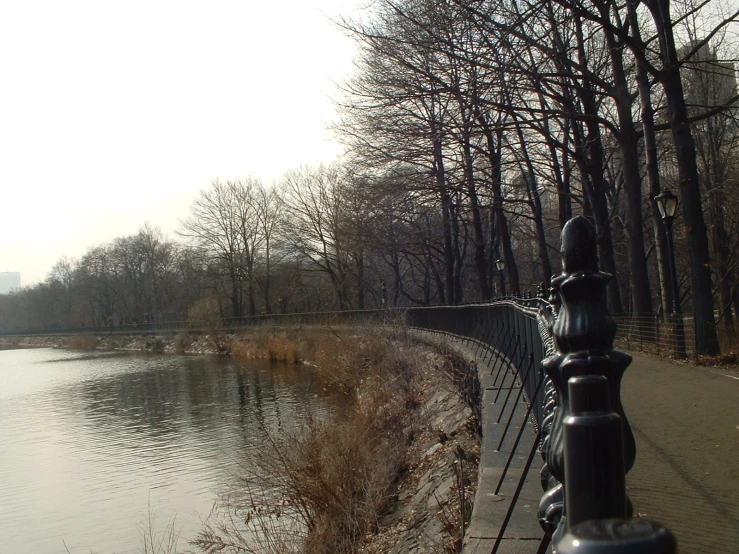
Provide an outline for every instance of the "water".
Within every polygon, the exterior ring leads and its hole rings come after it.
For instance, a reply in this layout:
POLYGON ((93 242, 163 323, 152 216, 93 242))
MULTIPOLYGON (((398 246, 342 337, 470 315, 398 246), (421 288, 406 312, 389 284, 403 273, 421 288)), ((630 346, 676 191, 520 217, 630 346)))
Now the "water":
POLYGON ((155 531, 163 532, 173 517, 182 548, 194 537, 224 487, 237 481, 241 466, 254 450, 262 448, 259 420, 276 433, 293 430, 310 413, 321 413, 326 410, 321 387, 306 369, 250 362, 246 365, 215 357, 134 355, 114 353, 85 353, 46 349, 0 351, 0 552, 42 554, 142 553, 142 536, 153 513, 155 531))

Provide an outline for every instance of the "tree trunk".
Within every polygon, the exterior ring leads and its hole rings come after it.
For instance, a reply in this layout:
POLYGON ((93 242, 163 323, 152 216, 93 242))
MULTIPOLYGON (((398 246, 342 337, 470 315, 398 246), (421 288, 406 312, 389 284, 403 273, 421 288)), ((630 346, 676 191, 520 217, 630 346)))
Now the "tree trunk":
POLYGON ((464 258, 462 246, 460 242, 460 234, 459 201, 456 204, 450 201, 450 212, 449 216, 451 221, 452 227, 453 250, 454 254, 453 289, 453 297, 449 303, 452 304, 460 304, 462 301, 462 273, 464 265, 464 258))
POLYGON ((514 112, 513 117, 516 127, 522 153, 526 167, 526 169, 523 173, 529 204, 534 221, 535 231, 539 251, 539 255, 545 286, 548 288, 551 281, 552 270, 547 248, 546 237, 543 219, 543 211, 536 181, 535 170, 527 149, 522 128, 518 119, 514 112))
MULTIPOLYGON (((658 209, 657 203, 654 199, 661 191, 657 143, 655 130, 654 111, 652 104, 650 87, 647 71, 642 60, 638 58, 636 68, 636 78, 641 106, 642 125, 644 134, 644 143, 646 174, 649 187, 650 204, 652 225, 655 239, 658 274, 660 283, 662 312, 665 316, 673 311, 673 298, 676 293, 672 289, 666 230, 658 209)), ((628 2, 629 16, 633 34, 637 40, 641 41, 635 1, 628 2)))
POLYGON ((499 130, 494 133, 487 123, 484 115, 480 113, 478 119, 482 125, 487 142, 487 154, 492 173, 491 184, 493 195, 493 200, 494 228, 497 233, 505 262, 508 275, 510 292, 518 294, 520 290, 518 270, 513 251, 511 238, 507 220, 503 208, 502 181, 502 172, 500 148, 502 144, 503 131, 499 130))
MULTIPOLYGON (((607 286, 607 296, 609 308, 612 313, 621 313, 623 309, 617 276, 607 202, 603 160, 604 156, 600 127, 597 121, 598 115, 597 105, 590 83, 586 81, 577 89, 584 115, 589 116, 586 123, 587 135, 578 139, 578 126, 574 124, 576 150, 586 153, 587 157, 579 159, 578 163, 585 178, 583 188, 589 202, 595 224, 600 261, 604 271, 613 275, 607 286)), ((587 59, 585 54, 582 22, 578 17, 576 21, 578 38, 578 57, 581 65, 587 68, 587 59)))
POLYGON ((357 277, 357 286, 358 308, 360 310, 365 310, 365 294, 364 271, 364 251, 361 249, 355 254, 357 277))
POLYGON ((483 300, 491 300, 492 294, 486 276, 487 271, 486 244, 482 223, 478 196, 475 183, 472 154, 470 142, 470 133, 469 124, 464 128, 463 144, 465 181, 473 220, 473 227, 475 242, 475 268, 477 273, 481 296, 483 300))
POLYGON ((698 354, 714 355, 719 353, 718 337, 715 322, 707 231, 703 215, 696 159, 695 144, 691 133, 683 90, 669 9, 669 0, 646 0, 646 4, 652 15, 659 36, 662 64, 660 79, 667 102, 669 121, 676 152, 684 221, 687 238, 692 277, 691 292, 696 331, 696 350, 698 354))
POLYGON ((239 281, 235 267, 232 266, 230 269, 231 293, 232 316, 235 317, 241 317, 240 290, 239 281))
POLYGON ((271 277, 271 265, 270 256, 271 252, 270 245, 270 237, 266 235, 265 242, 265 277, 263 290, 265 305, 265 310, 268 315, 272 313, 270 293, 271 277))
MULTIPOLYGON (((618 44, 613 34, 605 29, 606 39, 609 49, 615 89, 614 97, 616 104, 620 129, 617 137, 622 158, 621 163, 627 212, 625 220, 629 266, 629 277, 633 312, 637 314, 651 314, 652 306, 643 230, 641 178, 639 172, 638 139, 632 116, 633 102, 623 65, 623 54, 622 45, 618 44)), ((601 15, 608 19, 608 5, 601 3, 601 15)))
POLYGON ((452 233, 450 215, 451 201, 446 184, 442 151, 442 143, 440 138, 435 138, 433 143, 434 161, 433 163, 437 189, 441 201, 442 215, 444 263, 445 267, 445 298, 447 303, 454 304, 454 253, 452 243, 452 233))

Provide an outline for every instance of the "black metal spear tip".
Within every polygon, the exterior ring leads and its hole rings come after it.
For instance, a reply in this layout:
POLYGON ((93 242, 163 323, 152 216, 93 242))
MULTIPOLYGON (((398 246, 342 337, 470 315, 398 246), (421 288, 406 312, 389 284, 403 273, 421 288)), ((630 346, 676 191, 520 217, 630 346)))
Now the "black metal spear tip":
POLYGON ((598 270, 596 239, 594 226, 584 216, 577 216, 566 223, 561 234, 561 252, 564 272, 552 281, 553 295, 562 304, 551 330, 558 350, 564 354, 584 350, 596 350, 607 351, 611 349, 616 330, 615 322, 607 310, 605 289, 611 276, 598 270))
POLYGON ((576 216, 567 222, 562 229, 560 250, 563 262, 563 273, 572 273, 581 270, 598 271, 597 254, 597 239, 595 229, 588 219, 583 216, 576 216))

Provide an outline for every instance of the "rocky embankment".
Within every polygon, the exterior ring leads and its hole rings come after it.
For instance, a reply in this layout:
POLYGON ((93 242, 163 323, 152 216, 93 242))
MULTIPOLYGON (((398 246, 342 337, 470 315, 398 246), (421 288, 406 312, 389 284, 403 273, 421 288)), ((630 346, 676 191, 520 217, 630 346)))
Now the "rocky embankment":
MULTIPOLYGON (((449 384, 447 373, 441 372, 437 383, 430 383, 419 417, 419 432, 414 436, 410 451, 407 473, 398 482, 398 499, 391 513, 384 518, 378 534, 368 538, 368 544, 360 551, 369 554, 444 553, 461 551, 463 535, 463 521, 469 522, 477 485, 479 454, 479 439, 475 433, 478 422, 471 409, 466 406, 457 390, 449 384)), ((462 363, 458 358, 453 363, 462 363)))

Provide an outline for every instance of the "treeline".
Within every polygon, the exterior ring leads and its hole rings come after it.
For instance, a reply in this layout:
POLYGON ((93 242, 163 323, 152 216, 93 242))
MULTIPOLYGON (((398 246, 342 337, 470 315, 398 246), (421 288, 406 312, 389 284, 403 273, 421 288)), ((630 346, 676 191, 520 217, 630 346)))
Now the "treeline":
POLYGON ((338 22, 360 45, 354 76, 345 83, 339 103, 341 117, 333 129, 346 146, 346 156, 337 164, 293 169, 269 188, 254 177, 232 182, 215 181, 201 192, 181 226, 177 243, 165 240, 156 228, 144 226, 138 234, 91 250, 78 261, 60 260, 45 283, 1 299, 1 328, 102 324, 192 317, 192 311, 210 311, 225 317, 262 313, 368 308, 386 305, 454 304, 488 300, 504 291, 516 294, 550 281, 558 263, 558 236, 562 225, 575 214, 584 214, 596 224, 601 269, 613 275, 606 293, 613 313, 669 314, 675 302, 695 316, 698 352, 717 353, 719 328, 733 335, 739 307, 739 216, 729 207, 739 192, 737 93, 731 30, 739 14, 716 1, 699 3, 656 0, 586 3, 570 0, 519 1, 377 0, 361 17, 338 22), (673 190, 683 200, 674 226, 679 290, 673 290, 665 229, 653 198, 665 187, 673 190))
MULTIPOLYGON (((386 179, 388 254, 395 252, 395 224, 428 230, 428 240, 414 245, 427 262, 412 264, 416 270, 428 268, 434 302, 454 303, 488 298, 495 292, 494 260, 503 259, 509 290, 515 292, 551 278, 560 227, 574 214, 584 213, 596 226, 601 269, 613 275, 606 292, 612 313, 671 313, 675 294, 683 309, 694 313, 699 353, 718 351, 717 324, 733 334, 739 302, 737 265, 739 220, 728 206, 737 193, 737 96, 732 35, 739 11, 717 1, 626 0, 585 3, 578 0, 384 0, 374 3, 370 16, 341 22, 362 46, 356 75, 347 85, 342 122, 336 128, 345 139, 354 164, 386 179), (666 231, 653 199, 667 186, 683 199, 676 230, 680 290, 672 291, 666 231)), ((391 259, 396 276, 410 266, 391 259)))

